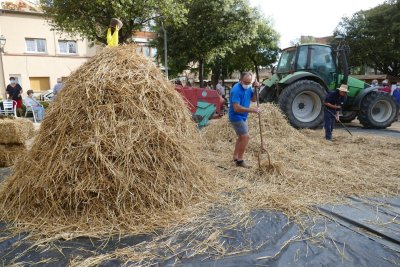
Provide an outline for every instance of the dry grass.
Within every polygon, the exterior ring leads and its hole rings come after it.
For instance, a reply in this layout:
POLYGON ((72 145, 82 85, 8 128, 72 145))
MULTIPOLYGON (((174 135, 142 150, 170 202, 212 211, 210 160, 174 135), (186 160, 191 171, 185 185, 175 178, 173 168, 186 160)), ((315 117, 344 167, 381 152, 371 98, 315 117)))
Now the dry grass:
MULTIPOLYGON (((312 205, 343 201, 343 197, 352 195, 363 196, 379 196, 398 195, 400 170, 396 153, 400 147, 400 141, 393 138, 370 137, 355 135, 351 137, 347 133, 336 130, 334 134, 336 141, 330 142, 323 139, 323 130, 305 130, 299 131, 291 127, 280 112, 278 108, 270 104, 261 105, 263 111, 262 118, 264 131, 264 143, 270 154, 272 159, 279 168, 274 174, 264 173, 260 175, 256 168, 250 171, 233 168, 225 171, 226 175, 239 178, 241 188, 246 187, 249 193, 242 195, 242 200, 250 209, 265 208, 283 211, 291 217, 306 213, 312 205)), ((216 164, 221 165, 230 165, 232 151, 235 139, 235 135, 225 118, 205 129, 204 136, 208 141, 208 147, 215 154, 216 164)), ((249 125, 251 139, 247 152, 248 159, 256 165, 260 142, 258 134, 258 123, 255 116, 250 116, 249 125)), ((269 165, 265 160, 263 166, 269 165)))
MULTIPOLYGON (((61 94, 48 113, 32 148, 25 160, 17 164, 14 174, 3 183, 0 192, 2 220, 17 222, 18 229, 26 229, 46 236, 36 241, 38 245, 57 239, 71 239, 77 236, 106 237, 115 233, 132 235, 152 232, 161 228, 153 240, 107 254, 72 261, 70 265, 93 266, 112 258, 131 260, 138 265, 150 265, 160 258, 177 257, 190 257, 204 253, 218 257, 243 253, 255 248, 249 243, 233 248, 223 243, 224 231, 228 229, 247 228, 254 223, 249 215, 251 211, 266 209, 285 212, 292 220, 310 212, 316 204, 343 202, 345 196, 379 196, 398 195, 400 167, 396 155, 400 148, 399 139, 355 135, 351 138, 347 133, 334 130, 335 142, 324 141, 322 130, 296 130, 289 125, 276 106, 261 104, 264 146, 270 155, 273 168, 261 172, 256 168, 248 170, 235 167, 232 161, 232 153, 236 137, 226 118, 215 121, 198 134, 182 100, 153 64, 135 54, 133 47, 121 47, 105 50, 72 74, 61 94)), ((255 168, 260 151, 260 144, 257 117, 249 115, 249 125, 251 138, 246 156, 255 168)), ((264 168, 268 168, 268 156, 265 151, 261 153, 264 168)))
POLYGON ((25 145, 21 144, 0 144, 0 167, 9 167, 13 165, 14 165, 15 161, 19 158, 26 153, 27 149, 25 145))
POLYGON ((56 101, 50 108, 28 155, 16 164, 14 173, 2 185, 0 193, 2 219, 53 233, 61 230, 79 233, 96 234, 146 231, 169 224, 167 219, 175 216, 180 209, 205 197, 213 185, 212 177, 196 155, 198 140, 197 130, 181 97, 153 63, 135 54, 135 46, 126 46, 102 51, 82 66, 70 76, 56 101))
POLYGON ((25 144, 26 140, 32 137, 34 133, 34 128, 33 123, 29 120, 21 118, 14 119, 14 117, 6 116, 2 116, 0 119, 0 144, 25 144))

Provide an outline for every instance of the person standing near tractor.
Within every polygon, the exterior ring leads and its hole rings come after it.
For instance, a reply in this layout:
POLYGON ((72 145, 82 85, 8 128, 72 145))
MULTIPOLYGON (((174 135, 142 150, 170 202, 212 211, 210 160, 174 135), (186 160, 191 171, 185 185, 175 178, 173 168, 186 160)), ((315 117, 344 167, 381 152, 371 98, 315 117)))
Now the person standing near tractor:
POLYGON ((339 122, 339 112, 344 102, 348 92, 348 86, 343 84, 336 90, 327 94, 325 98, 324 105, 325 105, 324 120, 325 136, 326 140, 332 141, 332 134, 334 126, 335 120, 339 122))
MULTIPOLYGON (((249 72, 245 72, 241 74, 240 82, 236 84, 231 90, 230 97, 229 120, 236 133, 238 137, 237 138, 233 155, 233 159, 238 167, 251 168, 244 160, 244 154, 248 143, 250 138, 248 131, 247 117, 249 112, 258 114, 261 110, 257 108, 250 108, 250 101, 255 102, 257 94, 254 93, 252 86, 253 75, 249 72)), ((253 84, 256 91, 260 84, 256 81, 253 84)))

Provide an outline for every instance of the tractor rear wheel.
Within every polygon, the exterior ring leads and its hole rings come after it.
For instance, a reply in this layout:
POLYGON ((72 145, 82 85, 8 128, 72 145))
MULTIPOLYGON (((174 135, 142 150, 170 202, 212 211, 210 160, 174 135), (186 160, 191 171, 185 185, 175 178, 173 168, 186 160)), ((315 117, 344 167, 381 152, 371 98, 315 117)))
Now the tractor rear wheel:
POLYGON ((390 95, 386 93, 374 91, 365 96, 361 103, 360 112, 358 118, 363 126, 367 128, 374 128, 381 129, 389 127, 395 119, 398 112, 398 107, 394 98, 390 95))
POLYGON ((296 128, 316 128, 323 122, 323 101, 326 94, 324 88, 319 83, 309 80, 301 80, 293 83, 285 88, 279 98, 279 105, 280 107, 287 117, 291 125, 296 128))
POLYGON ((264 86, 260 91, 260 102, 263 103, 275 103, 277 102, 276 91, 275 93, 276 89, 277 88, 273 87, 264 86))
POLYGON ((359 111, 343 111, 342 114, 342 116, 340 116, 340 121, 346 123, 353 121, 357 116, 358 112, 359 111))

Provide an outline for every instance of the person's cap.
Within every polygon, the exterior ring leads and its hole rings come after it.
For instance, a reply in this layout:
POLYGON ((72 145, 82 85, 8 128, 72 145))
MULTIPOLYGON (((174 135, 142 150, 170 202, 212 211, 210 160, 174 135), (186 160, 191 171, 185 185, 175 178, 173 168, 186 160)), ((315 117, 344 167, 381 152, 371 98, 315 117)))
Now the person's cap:
POLYGON ((340 91, 348 93, 349 91, 348 90, 348 86, 343 84, 337 89, 340 91))
POLYGON ((386 81, 385 79, 382 83, 383 85, 387 85, 388 83, 387 79, 386 81))

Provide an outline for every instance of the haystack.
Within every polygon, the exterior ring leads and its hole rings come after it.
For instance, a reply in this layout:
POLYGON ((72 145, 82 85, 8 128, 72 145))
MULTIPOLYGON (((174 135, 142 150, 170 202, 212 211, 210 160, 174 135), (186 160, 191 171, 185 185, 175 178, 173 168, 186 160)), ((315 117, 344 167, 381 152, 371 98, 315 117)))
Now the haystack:
POLYGON ((9 167, 13 165, 14 165, 15 161, 19 158, 26 153, 27 150, 25 145, 23 144, 0 144, 0 166, 1 168, 5 167, 9 167))
POLYGON ((195 126, 181 97, 154 64, 149 60, 136 54, 134 45, 104 49, 77 70, 68 78, 62 91, 46 115, 34 144, 25 159, 17 163, 14 174, 3 184, 0 193, 2 218, 37 227, 57 227, 79 231, 122 232, 134 229, 150 228, 166 224, 162 219, 182 208, 195 202, 206 194, 212 183, 196 155, 198 140, 195 126))
POLYGON ((27 151, 26 144, 27 140, 33 137, 34 131, 34 127, 31 121, 24 119, 16 119, 10 116, 0 116, 0 167, 9 167, 14 165, 15 161, 23 155, 27 151))
POLYGON ((16 118, 0 117, 0 144, 25 144, 25 142, 33 136, 34 132, 34 127, 32 122, 26 119, 20 118, 14 119, 16 118))

